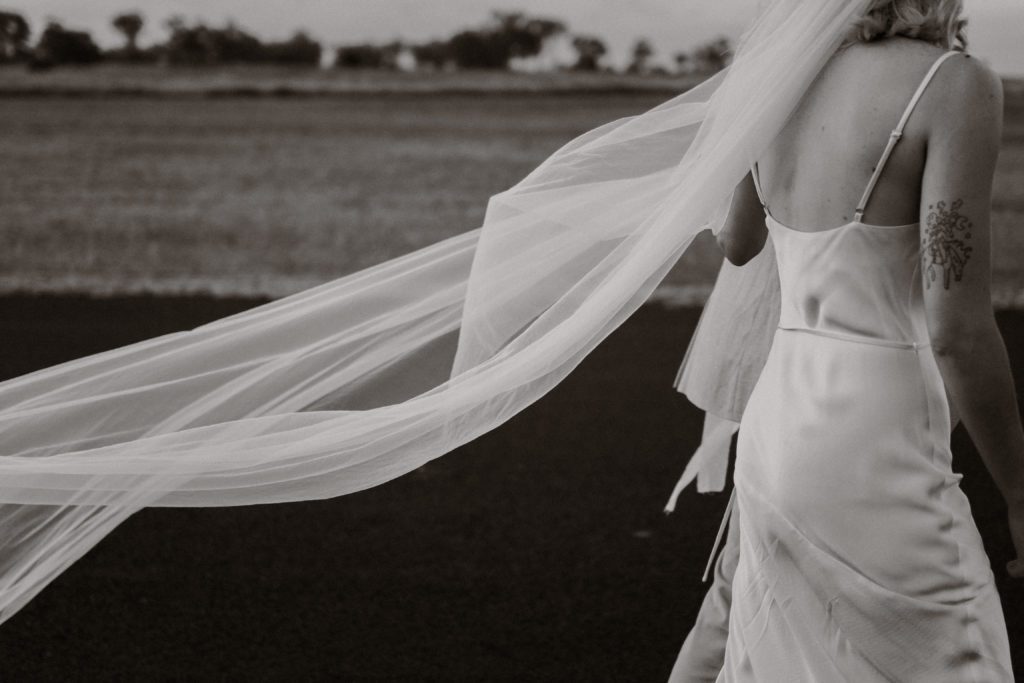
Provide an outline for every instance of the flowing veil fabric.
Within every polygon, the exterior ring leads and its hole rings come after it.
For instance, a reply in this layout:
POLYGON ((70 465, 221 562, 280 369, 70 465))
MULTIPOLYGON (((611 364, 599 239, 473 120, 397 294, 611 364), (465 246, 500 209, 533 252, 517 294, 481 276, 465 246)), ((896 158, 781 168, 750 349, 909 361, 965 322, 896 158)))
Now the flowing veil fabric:
POLYGON ((598 344, 642 304, 700 231, 720 227, 735 187, 782 125, 869 0, 774 0, 745 35, 730 70, 642 115, 609 123, 571 141, 512 189, 491 198, 482 228, 301 293, 207 325, 91 356, 0 383, 0 620, 5 620, 125 518, 145 506, 232 506, 336 497, 392 480, 500 425, 552 389, 598 344))
POLYGON ((712 293, 705 305, 675 381, 675 388, 706 412, 702 441, 676 485, 665 509, 671 513, 681 492, 696 478, 698 492, 715 492, 724 490, 731 438, 737 432, 746 403, 765 364, 781 311, 781 292, 774 249, 769 238, 760 254, 742 267, 723 262, 712 293))

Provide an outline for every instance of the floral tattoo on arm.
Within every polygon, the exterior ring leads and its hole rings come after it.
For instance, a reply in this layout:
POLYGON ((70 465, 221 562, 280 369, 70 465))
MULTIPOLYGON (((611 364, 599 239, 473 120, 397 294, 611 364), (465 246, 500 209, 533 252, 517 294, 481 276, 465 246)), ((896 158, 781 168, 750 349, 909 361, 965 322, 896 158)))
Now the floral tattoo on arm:
POLYGON ((922 243, 922 258, 925 270, 925 279, 927 288, 941 276, 943 287, 948 290, 952 282, 958 282, 962 279, 965 267, 973 250, 966 242, 971 238, 972 222, 958 212, 963 207, 963 199, 958 199, 948 206, 944 200, 930 206, 922 243))

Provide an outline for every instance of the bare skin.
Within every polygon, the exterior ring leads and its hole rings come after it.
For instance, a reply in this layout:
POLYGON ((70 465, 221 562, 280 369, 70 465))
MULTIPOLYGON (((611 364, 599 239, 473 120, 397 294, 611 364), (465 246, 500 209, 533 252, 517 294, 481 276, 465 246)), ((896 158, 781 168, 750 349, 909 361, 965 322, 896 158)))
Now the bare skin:
MULTIPOLYGON (((932 347, 949 395, 1007 505, 1010 531, 1018 558, 1006 565, 1010 576, 1024 579, 1024 432, 1005 346, 996 324, 991 304, 990 213, 993 180, 1002 132, 1003 99, 1000 79, 976 59, 958 55, 945 63, 922 98, 879 181, 864 216, 865 224, 902 225, 921 223, 921 276, 932 347)), ((880 43, 855 45, 840 52, 825 68, 785 128, 758 161, 762 182, 774 218, 797 230, 825 230, 848 223, 887 138, 906 105, 905 97, 864 97, 863 93, 878 93, 880 82, 899 94, 911 92, 943 50, 921 41, 897 37, 880 43)), ((729 217, 717 239, 730 262, 741 266, 762 250, 767 237, 763 211, 750 175, 737 187, 729 217)))

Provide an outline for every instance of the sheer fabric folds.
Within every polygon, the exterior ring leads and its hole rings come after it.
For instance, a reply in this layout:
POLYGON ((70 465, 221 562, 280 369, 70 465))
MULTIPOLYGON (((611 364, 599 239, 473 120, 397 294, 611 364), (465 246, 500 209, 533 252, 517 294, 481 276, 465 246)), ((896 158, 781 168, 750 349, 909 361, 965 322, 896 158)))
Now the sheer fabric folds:
POLYGON ((735 186, 782 125, 867 0, 775 0, 759 15, 728 71, 642 115, 609 123, 571 141, 512 189, 491 198, 482 228, 302 293, 211 324, 63 364, 0 384, 0 620, 4 620, 133 512, 147 506, 233 506, 335 497, 390 481, 500 425, 550 390, 645 301, 699 231, 720 225, 735 186))
POLYGON ((713 290, 705 306, 675 381, 674 387, 706 412, 702 442, 677 483, 665 508, 665 512, 673 512, 679 495, 696 478, 698 492, 716 492, 724 490, 732 436, 737 432, 744 409, 764 366, 780 316, 781 294, 774 248, 770 237, 760 254, 742 267, 723 262, 713 290))

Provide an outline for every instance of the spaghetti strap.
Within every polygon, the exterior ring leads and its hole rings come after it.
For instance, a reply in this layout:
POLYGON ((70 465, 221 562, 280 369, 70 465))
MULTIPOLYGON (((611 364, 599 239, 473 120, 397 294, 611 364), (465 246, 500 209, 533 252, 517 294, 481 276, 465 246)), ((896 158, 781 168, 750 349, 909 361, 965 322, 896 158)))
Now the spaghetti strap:
POLYGON ((760 181, 757 164, 755 161, 751 168, 751 173, 757 195, 764 211, 766 215, 770 215, 764 193, 760 181))
POLYGON ((896 145, 902 137, 904 129, 913 111, 941 65, 948 59, 959 52, 949 50, 937 59, 923 79, 904 112, 897 126, 890 135, 888 142, 878 163, 875 168, 863 195, 857 206, 854 217, 855 222, 862 222, 864 213, 877 183, 896 145))

